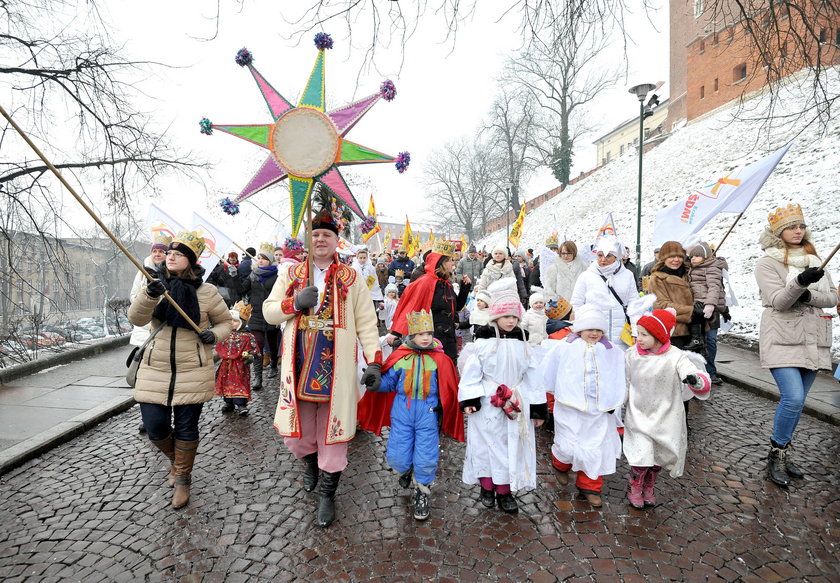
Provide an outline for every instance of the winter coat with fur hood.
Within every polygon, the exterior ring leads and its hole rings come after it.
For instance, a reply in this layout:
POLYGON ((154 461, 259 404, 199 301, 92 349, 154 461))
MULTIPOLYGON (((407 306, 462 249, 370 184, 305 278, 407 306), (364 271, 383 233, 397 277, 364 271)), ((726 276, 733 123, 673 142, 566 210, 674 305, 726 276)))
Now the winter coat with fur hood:
POLYGON ((668 307, 674 308, 677 312, 676 317, 677 323, 672 337, 689 336, 689 324, 691 320, 695 302, 687 277, 680 277, 655 268, 648 281, 648 290, 657 297, 653 309, 664 309, 668 307))
MULTIPOLYGON (((762 314, 759 335, 760 361, 763 368, 801 367, 810 370, 831 369, 832 317, 822 308, 834 308, 838 301, 838 294, 828 272, 817 282, 806 288, 798 283, 796 276, 807 267, 818 267, 821 262, 817 257, 800 253, 798 257, 791 251, 788 257, 788 265, 783 264, 785 243, 769 230, 765 230, 760 237, 760 243, 766 254, 757 261, 755 273, 764 310, 762 314), (810 298, 805 301, 799 301, 806 289, 810 292, 810 298)), ((805 240, 810 240, 810 233, 806 231, 805 240)))
MULTIPOLYGON (((133 396, 136 402, 158 404, 170 406, 203 403, 212 399, 214 392, 214 374, 213 345, 203 344, 194 330, 171 326, 167 324, 157 334, 147 347, 138 370, 133 396)), ((223 341, 232 332, 233 322, 224 300, 214 285, 205 283, 197 288, 196 293, 199 306, 200 317, 197 324, 203 331, 211 326, 217 343, 223 341)), ((161 298, 151 298, 144 288, 135 296, 128 311, 129 321, 139 327, 150 323, 153 331, 162 323, 153 317, 154 310, 161 298)))

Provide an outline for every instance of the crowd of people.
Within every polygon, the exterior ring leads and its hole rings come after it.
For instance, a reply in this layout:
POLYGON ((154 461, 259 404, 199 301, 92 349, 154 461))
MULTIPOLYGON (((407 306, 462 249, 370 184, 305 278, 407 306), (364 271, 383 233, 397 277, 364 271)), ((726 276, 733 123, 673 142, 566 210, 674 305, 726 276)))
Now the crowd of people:
MULTIPOLYGON (((604 477, 613 474, 623 454, 629 466, 626 502, 639 510, 656 504, 654 486, 662 468, 675 478, 683 474, 688 444, 687 401, 709 398, 712 386, 722 384, 714 364, 719 326, 730 319, 726 286, 727 261, 704 241, 688 247, 671 240, 656 248, 654 261, 638 270, 629 260, 629 249, 613 236, 602 236, 591 246, 549 237, 542 249, 512 252, 501 246, 479 252, 473 244, 460 253, 452 242, 440 239, 412 259, 403 248, 375 255, 363 246, 347 257, 338 253, 339 226, 327 210, 313 220, 310 264, 302 242, 289 238, 282 247, 249 248, 241 261, 234 252, 216 267, 205 285, 197 258, 202 245, 191 232, 154 242, 146 267, 157 277, 148 283, 136 279, 129 318, 146 333, 163 334, 139 368, 135 390, 149 438, 171 462, 169 481, 175 488, 172 505, 179 508, 188 502, 190 475, 198 444, 198 420, 202 404, 215 395, 224 399, 223 411, 246 415, 252 389, 262 388, 263 378, 278 378, 279 397, 273 424, 303 468, 303 490, 319 494, 315 523, 325 528, 335 520, 335 497, 350 443, 358 429, 376 432, 391 427, 384 456, 403 488, 413 488, 413 516, 427 520, 440 451, 439 431, 466 443, 462 481, 477 485, 482 506, 517 513, 516 492, 537 488, 535 430, 543 425, 554 434, 550 455, 560 484, 567 485, 573 472, 578 493, 594 507, 600 507, 604 477), (198 336, 170 304, 169 297, 181 306, 202 331, 198 336), (210 346, 216 346, 215 384, 210 346)), ((822 267, 798 204, 772 212, 759 241, 765 254, 756 264, 756 277, 765 310, 760 329, 761 363, 772 371, 781 394, 771 434, 767 476, 783 488, 805 473, 790 459, 793 434, 816 370, 830 367, 831 318, 823 309, 838 306, 838 291, 822 267)))

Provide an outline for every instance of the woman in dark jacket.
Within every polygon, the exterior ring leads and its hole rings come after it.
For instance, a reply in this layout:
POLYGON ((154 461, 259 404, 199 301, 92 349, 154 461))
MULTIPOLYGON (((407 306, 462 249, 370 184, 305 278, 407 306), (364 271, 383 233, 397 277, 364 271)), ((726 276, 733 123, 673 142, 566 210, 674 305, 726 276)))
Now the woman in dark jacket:
POLYGON ((455 245, 439 239, 431 252, 427 255, 425 263, 425 274, 410 283, 401 296, 394 318, 391 331, 387 337, 388 344, 392 344, 396 338, 408 334, 406 315, 422 310, 431 311, 434 324, 434 337, 442 343, 444 353, 455 362, 458 356, 455 332, 459 326, 458 313, 466 303, 473 282, 466 275, 462 276, 457 296, 450 281, 455 265, 452 259, 455 245))
MULTIPOLYGON (((240 293, 249 297, 249 303, 252 307, 252 312, 248 324, 249 329, 255 336, 258 345, 263 351, 267 341, 270 357, 268 378, 276 378, 279 354, 279 328, 273 325, 267 324, 263 316, 262 307, 264 302, 270 294, 277 279, 277 266, 274 261, 274 245, 263 243, 260 247, 250 274, 241 284, 240 293)), ((252 388, 258 390, 262 388, 262 382, 263 360, 261 356, 252 362, 252 388)))

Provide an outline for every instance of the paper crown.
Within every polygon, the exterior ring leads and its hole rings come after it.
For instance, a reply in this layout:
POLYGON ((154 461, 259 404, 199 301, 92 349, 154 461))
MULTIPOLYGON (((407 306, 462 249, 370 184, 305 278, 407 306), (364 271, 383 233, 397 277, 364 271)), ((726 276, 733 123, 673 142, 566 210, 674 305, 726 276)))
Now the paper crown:
POLYGON ((404 277, 405 275, 405 274, 404 270, 397 269, 396 271, 395 269, 395 276, 398 277, 404 277))
POLYGON ((274 258, 274 253, 275 247, 272 243, 266 242, 262 242, 259 246, 258 252, 267 254, 269 258, 274 258))
POLYGON ((424 310, 417 312, 412 312, 407 315, 408 333, 410 335, 414 335, 426 332, 434 333, 434 327, 431 313, 424 310))
POLYGON ((206 247, 205 239, 203 235, 203 231, 191 231, 181 230, 173 239, 171 245, 176 246, 178 244, 183 245, 192 251, 196 258, 199 258, 202 254, 206 247))
POLYGON ((157 231, 153 237, 152 246, 161 245, 167 248, 172 241, 172 236, 162 231, 157 231))
POLYGON ((545 242, 545 245, 550 248, 553 247, 559 247, 558 238, 557 234, 553 234, 547 238, 545 242))
POLYGON ((792 225, 801 224, 805 223, 803 212, 799 204, 788 204, 785 208, 778 207, 775 212, 768 215, 768 221, 772 232, 777 235, 786 228, 792 225))
POLYGON ((566 299, 561 296, 559 296, 556 302, 551 302, 546 306, 545 311, 546 316, 551 319, 558 320, 564 319, 571 312, 572 306, 566 299))
POLYGON ((239 317, 243 320, 247 320, 250 318, 252 311, 252 307, 250 304, 246 305, 241 299, 233 305, 231 311, 239 312, 239 317))
POLYGON ((432 248, 432 252, 445 256, 450 257, 454 256, 455 248, 455 244, 446 240, 438 238, 434 243, 432 248))

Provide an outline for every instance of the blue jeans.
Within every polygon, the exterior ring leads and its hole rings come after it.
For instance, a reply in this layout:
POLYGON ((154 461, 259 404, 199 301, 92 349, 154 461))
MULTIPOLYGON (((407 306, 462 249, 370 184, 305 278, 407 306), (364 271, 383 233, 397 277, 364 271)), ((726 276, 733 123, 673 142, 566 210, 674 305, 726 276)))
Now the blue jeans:
POLYGON ((817 371, 793 367, 782 367, 769 369, 780 391, 780 400, 775 413, 774 420, 772 438, 775 443, 780 446, 785 446, 791 441, 793 432, 797 425, 802 412, 807 394, 817 375, 817 371))
POLYGON ((712 378, 717 376, 717 370, 714 362, 716 357, 717 349, 717 339, 718 329, 710 329, 705 334, 705 341, 707 356, 706 370, 712 378))
POLYGON ((202 403, 168 407, 164 405, 148 403, 140 403, 141 414, 149 439, 155 441, 166 439, 171 433, 175 439, 182 441, 195 441, 199 440, 198 423, 203 405, 202 403), (174 416, 174 430, 172 423, 174 416))

